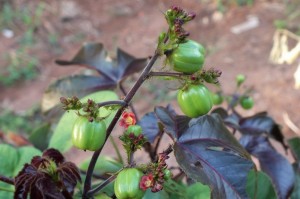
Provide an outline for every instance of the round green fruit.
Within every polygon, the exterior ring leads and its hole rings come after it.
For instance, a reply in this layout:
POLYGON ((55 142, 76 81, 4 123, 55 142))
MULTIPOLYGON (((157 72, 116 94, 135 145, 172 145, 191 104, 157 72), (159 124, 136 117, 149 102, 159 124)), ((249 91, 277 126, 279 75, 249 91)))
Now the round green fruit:
POLYGON ((240 104, 242 107, 243 108, 247 110, 252 108, 254 104, 254 101, 252 97, 247 96, 243 96, 242 98, 241 96, 240 103, 240 104))
POLYGON ((244 82, 246 78, 245 75, 241 74, 238 74, 236 77, 236 81, 238 85, 240 85, 244 82))
POLYGON ((213 105, 212 100, 210 94, 210 92, 205 85, 201 84, 199 85, 195 85, 191 84, 178 91, 177 97, 177 101, 183 113, 190 117, 194 118, 207 114, 211 109, 213 105))
POLYGON ((114 190, 115 194, 118 199, 141 199, 144 195, 145 193, 139 186, 140 181, 143 175, 143 173, 139 170, 135 168, 126 168, 119 173, 114 183, 114 190))
POLYGON ((177 48, 175 48, 168 58, 171 65, 175 71, 180 72, 187 74, 192 74, 202 69, 204 63, 205 57, 205 50, 203 46, 195 41, 191 40, 187 40, 186 42, 182 43, 179 44, 177 48))
POLYGON ((223 101, 224 99, 222 95, 220 94, 222 93, 211 93, 211 98, 214 105, 220 105, 223 101))
POLYGON ((73 127, 72 136, 72 141, 74 146, 80 149, 85 150, 95 151, 101 148, 103 145, 105 141, 106 135, 106 125, 104 121, 95 121, 91 122, 85 117, 78 117, 73 127))

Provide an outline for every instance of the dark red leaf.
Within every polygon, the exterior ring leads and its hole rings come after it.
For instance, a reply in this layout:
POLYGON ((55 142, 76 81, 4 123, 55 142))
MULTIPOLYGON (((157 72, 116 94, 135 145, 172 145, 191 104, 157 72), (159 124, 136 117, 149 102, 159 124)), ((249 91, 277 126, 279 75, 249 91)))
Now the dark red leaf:
POLYGON ((81 179, 79 171, 75 164, 74 164, 70 162, 67 162, 60 164, 57 170, 59 176, 62 183, 65 188, 65 192, 66 190, 71 196, 77 183, 77 181, 80 181, 81 183, 81 179))
POLYGON ((29 164, 25 164, 23 168, 15 178, 15 188, 14 199, 26 199, 29 192, 34 185, 35 187, 35 184, 38 178, 42 177, 44 175, 43 173, 41 174, 38 173, 36 168, 33 166, 29 164))
POLYGON ((55 183, 49 176, 46 175, 42 178, 40 178, 37 180, 35 185, 36 189, 32 190, 31 193, 32 193, 35 195, 39 195, 39 194, 43 197, 40 198, 47 199, 65 199, 64 195, 62 194, 58 188, 55 183), (40 192, 38 193, 40 194, 36 193, 33 192, 40 192))
POLYGON ((37 169, 41 167, 42 168, 47 168, 45 167, 49 164, 49 160, 46 159, 41 157, 42 156, 36 156, 34 157, 33 157, 31 161, 31 165, 35 167, 37 169))
POLYGON ((45 150, 42 155, 42 157, 46 158, 50 158, 52 160, 57 164, 55 165, 58 165, 64 162, 65 161, 64 157, 58 150, 51 148, 46 150, 45 150))

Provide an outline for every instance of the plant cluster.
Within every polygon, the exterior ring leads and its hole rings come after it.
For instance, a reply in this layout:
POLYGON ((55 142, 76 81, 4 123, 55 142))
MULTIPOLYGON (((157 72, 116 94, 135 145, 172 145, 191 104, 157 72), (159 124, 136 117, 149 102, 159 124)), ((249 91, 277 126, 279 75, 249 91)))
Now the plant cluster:
POLYGON ((26 159, 16 159, 16 171, 7 172, 8 177, 3 177, 5 164, 15 165, 5 161, 0 161, 0 189, 14 192, 15 199, 39 196, 58 198, 114 198, 125 199, 134 198, 138 199, 163 198, 229 198, 233 199, 248 198, 299 198, 300 189, 297 183, 300 178, 299 166, 300 148, 300 138, 291 139, 286 143, 279 125, 264 111, 244 118, 237 110, 238 105, 246 110, 253 108, 254 102, 251 95, 251 89, 243 87, 246 78, 243 74, 236 77, 236 90, 229 95, 222 91, 218 79, 221 75, 221 71, 212 68, 206 69, 205 60, 205 48, 199 43, 188 38, 189 34, 183 26, 195 18, 195 14, 187 12, 175 5, 164 13, 169 29, 159 35, 157 48, 150 60, 136 58, 118 49, 116 59, 108 60, 102 44, 86 44, 71 61, 60 60, 56 63, 63 65, 82 65, 99 73, 98 75, 79 75, 63 78, 49 86, 45 94, 48 110, 58 104, 59 98, 65 113, 60 119, 48 144, 48 149, 42 153, 33 147, 11 150, 11 146, 4 144, 0 145, 0 152, 12 151, 17 157, 27 151, 26 159), (163 81, 176 81, 180 83, 177 93, 178 106, 184 114, 178 114, 170 105, 166 107, 156 106, 153 111, 139 118, 133 104, 133 98, 144 82, 153 77, 168 77, 163 81), (81 164, 78 169, 73 163, 65 162, 60 152, 65 152, 73 146, 81 150, 93 151, 92 157, 81 164), (271 145, 271 139, 281 144, 286 151, 290 148, 295 158, 293 165, 271 145), (109 139, 117 153, 117 160, 102 155, 102 150, 109 139), (149 155, 149 162, 140 164, 134 156, 137 150, 142 149, 149 155), (142 71, 129 91, 127 93, 124 83, 130 75, 142 71), (123 127, 120 139, 122 146, 117 146, 112 135, 117 124, 123 127), (165 65, 157 71, 152 69, 158 57, 165 59, 165 65), (119 89, 124 96, 121 100, 114 92, 107 89, 119 89), (205 84, 215 85, 219 89, 216 93, 209 90, 205 84), (178 163, 174 166, 167 161, 172 154, 178 163), (163 135, 168 135, 172 141, 167 144, 162 142, 163 135), (125 162, 120 151, 122 147, 127 154, 125 162), (259 169, 250 156, 255 156, 259 162, 259 169), (227 103, 227 108, 213 106, 227 103), (83 184, 79 184, 82 178, 83 184))

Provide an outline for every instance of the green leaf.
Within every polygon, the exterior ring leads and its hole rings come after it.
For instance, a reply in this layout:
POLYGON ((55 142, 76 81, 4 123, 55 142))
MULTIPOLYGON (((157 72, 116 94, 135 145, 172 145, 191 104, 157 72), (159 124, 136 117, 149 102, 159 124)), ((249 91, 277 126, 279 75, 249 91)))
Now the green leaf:
POLYGON ((259 171, 251 170, 248 175, 246 189, 247 193, 250 198, 261 199, 276 199, 277 197, 275 190, 273 186, 270 178, 263 172, 259 171))
MULTIPOLYGON (((70 110, 63 115, 58 123, 50 140, 50 142, 48 148, 54 148, 62 152, 66 151, 72 147, 72 144, 71 135, 74 123, 77 118, 77 116, 74 110, 70 110)), ((89 99, 93 99, 94 100, 98 103, 111 100, 117 100, 118 96, 114 92, 110 91, 99 91, 86 96, 80 100, 82 101, 80 102, 85 102, 89 99)), ((114 116, 116 111, 115 111, 110 114, 110 115, 105 121, 107 126, 109 125, 112 120, 114 116)), ((109 112, 104 108, 100 108, 100 116, 106 116, 109 112)))
POLYGON ((1 198, 6 199, 13 198, 14 194, 14 186, 3 182, 0 182, 0 198, 3 199, 1 198), (9 191, 10 190, 12 191, 9 191))
POLYGON ((43 153, 39 150, 33 147, 29 146, 25 146, 17 149, 18 151, 18 162, 16 166, 15 167, 13 175, 16 176, 23 167, 25 163, 29 163, 31 161, 32 157, 37 156, 42 154, 43 153))
POLYGON ((28 139, 34 146, 42 151, 46 149, 49 143, 51 132, 51 125, 48 123, 44 123, 36 128, 31 134, 28 139))
POLYGON ((290 148, 293 155, 298 162, 300 162, 300 138, 298 137, 294 137, 296 138, 292 138, 288 140, 288 144, 290 148))
POLYGON ((33 147, 29 146, 28 146, 17 148, 7 144, 0 144, 0 175, 3 175, 7 177, 12 177, 16 176, 23 167, 24 164, 31 161, 32 157, 37 155, 41 155, 41 151, 33 147))
POLYGON ((162 190, 158 192, 154 193, 149 189, 148 188, 146 192, 145 193, 145 194, 142 199, 168 199, 170 198, 168 194, 165 190, 162 190))
POLYGON ((198 182, 191 185, 187 188, 187 198, 192 199, 210 199, 211 197, 211 193, 210 188, 206 185, 201 184, 201 183, 198 182))
POLYGON ((110 199, 112 198, 103 193, 100 194, 93 197, 96 199, 110 199))
MULTIPOLYGON (((122 168, 123 165, 115 160, 108 156, 100 156, 97 161, 95 165, 94 172, 94 174, 98 175, 102 175, 106 173, 114 173, 118 171, 122 168)), ((89 163, 90 163, 90 158, 86 160, 80 165, 80 169, 87 171, 89 163)))
POLYGON ((294 188, 290 198, 293 199, 299 199, 300 197, 300 169, 299 164, 295 163, 294 162, 293 167, 295 174, 295 179, 294 188))
POLYGON ((7 177, 13 177, 14 171, 15 168, 18 163, 19 159, 19 155, 17 149, 10 145, 4 144, 0 144, 0 175, 3 175, 7 177))
POLYGON ((269 137, 261 136, 244 135, 240 138, 240 142, 248 152, 258 159, 261 170, 267 174, 270 178, 274 186, 276 193, 280 199, 283 198, 288 198, 293 188, 295 179, 295 174, 293 169, 289 161, 280 153, 275 150, 268 138, 269 137))

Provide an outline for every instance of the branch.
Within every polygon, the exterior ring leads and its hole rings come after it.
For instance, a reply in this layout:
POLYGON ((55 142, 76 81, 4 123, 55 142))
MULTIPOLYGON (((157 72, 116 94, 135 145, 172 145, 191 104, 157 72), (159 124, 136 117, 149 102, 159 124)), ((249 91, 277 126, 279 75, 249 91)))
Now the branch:
POLYGON ((121 106, 110 124, 107 129, 107 132, 105 142, 102 147, 98 150, 94 152, 87 171, 87 175, 84 183, 83 198, 87 198, 87 194, 88 192, 91 188, 91 183, 92 175, 95 165, 100 154, 107 140, 118 121, 125 109, 130 103, 135 94, 142 84, 147 78, 149 73, 155 62, 159 56, 159 55, 156 51, 153 57, 152 57, 146 66, 138 79, 131 89, 125 97, 123 101, 126 103, 122 105, 121 106))
POLYGON ((104 106, 113 105, 118 105, 122 106, 126 105, 126 101, 125 103, 124 100, 117 100, 113 101, 107 101, 99 103, 98 102, 98 106, 99 108, 104 106))
POLYGON ((91 197, 96 193, 102 189, 107 185, 113 181, 117 177, 117 173, 118 173, 123 170, 123 168, 116 173, 116 174, 111 176, 106 180, 97 186, 93 189, 89 190, 86 194, 87 197, 91 197))
MULTIPOLYGON (((132 103, 129 105, 136 118, 137 122, 139 120, 138 117, 137 113, 132 103)), ((126 90, 125 89, 122 84, 121 82, 119 85, 120 89, 122 92, 125 97, 127 94, 126 90)))
POLYGON ((188 75, 183 73, 169 72, 153 72, 153 71, 149 73, 148 77, 159 76, 165 76, 172 77, 176 77, 180 78, 184 76, 190 76, 188 75))
POLYGON ((14 185, 14 180, 10 178, 8 178, 4 176, 1 176, 0 174, 0 181, 4 182, 8 184, 14 185))

